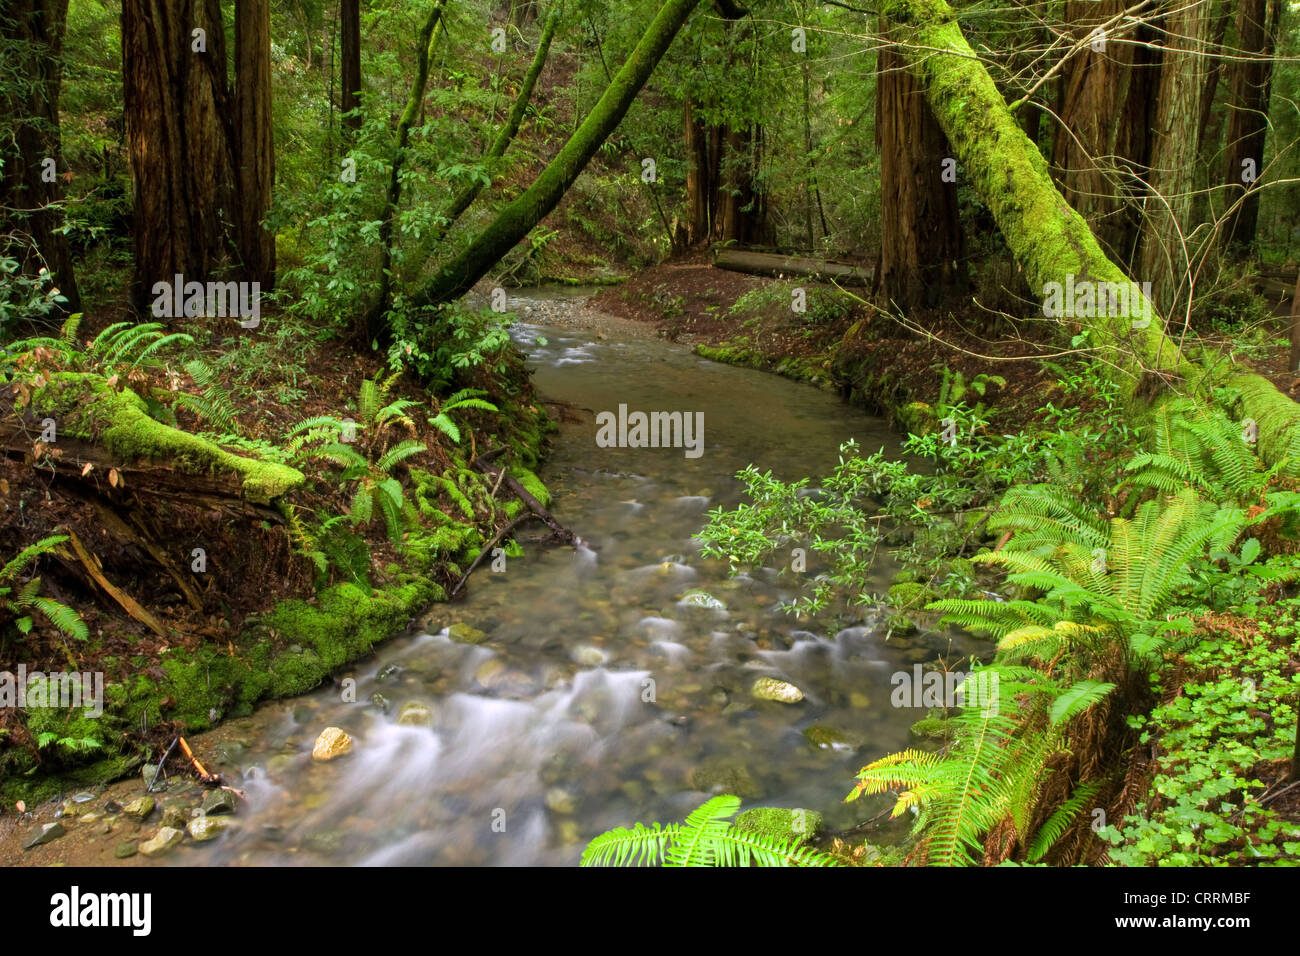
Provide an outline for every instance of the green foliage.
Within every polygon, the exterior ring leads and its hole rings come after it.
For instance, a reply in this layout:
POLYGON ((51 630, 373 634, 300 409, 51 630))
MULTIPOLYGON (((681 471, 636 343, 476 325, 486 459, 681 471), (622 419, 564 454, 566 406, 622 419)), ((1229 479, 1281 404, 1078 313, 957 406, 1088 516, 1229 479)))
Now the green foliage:
POLYGON ((1130 721, 1141 730, 1141 745, 1155 749, 1155 770, 1146 798, 1134 813, 1100 831, 1111 844, 1110 861, 1125 866, 1182 866, 1247 864, 1300 865, 1300 824, 1271 800, 1280 793, 1280 779, 1269 786, 1260 775, 1269 766, 1285 768, 1295 747, 1296 710, 1300 699, 1300 642, 1295 641, 1298 601, 1293 599, 1261 612, 1260 635, 1218 633, 1204 638, 1183 656, 1192 674, 1170 668, 1164 681, 1177 691, 1147 717, 1135 716, 1130 721))
POLYGON ((455 443, 459 444, 461 438, 459 429, 449 416, 450 412, 460 409, 469 408, 498 413, 499 408, 479 397, 488 393, 482 389, 461 389, 450 396, 442 403, 437 415, 427 420, 455 443))
POLYGON ((11 618, 15 627, 24 635, 30 633, 34 624, 32 613, 38 613, 64 635, 85 641, 89 636, 88 628, 74 610, 59 602, 39 594, 41 579, 34 576, 24 582, 21 575, 24 569, 42 556, 53 552, 59 544, 67 540, 65 534, 45 537, 24 548, 0 569, 0 613, 11 618))
POLYGON ((615 828, 593 839, 583 851, 580 866, 664 865, 670 867, 757 866, 770 867, 799 866, 835 866, 835 861, 829 856, 800 845, 801 840, 787 840, 738 829, 728 821, 740 808, 741 798, 724 794, 713 797, 689 814, 684 823, 662 826, 657 822, 648 827, 637 822, 631 829, 615 828))

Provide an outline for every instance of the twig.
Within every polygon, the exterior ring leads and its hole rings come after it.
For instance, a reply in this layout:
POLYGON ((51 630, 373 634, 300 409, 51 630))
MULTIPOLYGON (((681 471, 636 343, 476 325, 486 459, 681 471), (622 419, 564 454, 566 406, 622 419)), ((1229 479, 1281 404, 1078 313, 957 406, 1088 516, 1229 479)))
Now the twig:
POLYGON ((147 792, 154 792, 158 777, 162 771, 168 758, 180 739, 178 735, 172 742, 164 753, 156 768, 153 776, 147 789, 147 792))
POLYGON ((449 599, 455 596, 467 581, 470 575, 481 562, 486 555, 512 530, 526 520, 537 518, 541 517, 530 511, 525 511, 502 528, 481 550, 473 562, 464 573, 450 594, 449 599))

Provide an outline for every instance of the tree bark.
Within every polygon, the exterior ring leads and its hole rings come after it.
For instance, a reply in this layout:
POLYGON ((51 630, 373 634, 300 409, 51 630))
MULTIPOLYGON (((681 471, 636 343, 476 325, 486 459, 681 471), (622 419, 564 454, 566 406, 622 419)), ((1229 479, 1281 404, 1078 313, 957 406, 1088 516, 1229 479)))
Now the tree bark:
POLYGON ((446 265, 412 301, 417 306, 437 305, 463 295, 542 219, 552 211, 603 142, 618 125, 676 35, 701 0, 666 0, 634 49, 587 117, 540 176, 460 253, 446 265))
POLYGON ((69 0, 10 0, 0 18, 0 46, 8 76, 0 89, 0 162, 0 207, 7 231, 16 242, 7 251, 18 260, 23 274, 36 275, 44 267, 52 274, 54 285, 67 300, 59 309, 72 313, 82 309, 68 237, 57 231, 64 219, 58 204, 62 197, 60 184, 66 173, 63 162, 59 121, 59 101, 62 73, 62 46, 69 0))
POLYGON ((1259 206, 1259 192, 1244 180, 1244 164, 1253 163, 1256 177, 1262 173, 1269 120, 1268 116, 1274 56, 1284 4, 1280 0, 1241 0, 1236 16, 1237 46, 1245 59, 1235 61, 1231 68, 1231 100, 1225 147, 1224 182, 1229 185, 1231 201, 1241 200, 1226 215, 1223 230, 1225 245, 1237 257, 1248 256, 1254 244, 1259 206))
POLYGON ((233 137, 229 122, 232 111, 227 83, 225 45, 219 0, 123 0, 121 23, 125 112, 134 190, 134 231, 136 260, 133 299, 143 306, 153 283, 183 274, 186 281, 205 281, 228 264, 230 250, 239 248, 237 226, 221 217, 220 211, 235 209, 233 137), (204 51, 198 52, 194 30, 203 30, 204 51))
POLYGON ((342 123, 345 139, 353 139, 361 127, 361 115, 356 112, 361 106, 360 92, 362 84, 360 58, 360 0, 341 0, 340 9, 341 31, 341 108, 344 115, 342 123))
MULTIPOLYGON (((1066 200, 1083 216, 1107 252, 1123 264, 1134 258, 1141 218, 1135 202, 1135 171, 1146 167, 1150 150, 1149 116, 1156 88, 1157 70, 1147 47, 1118 40, 1151 38, 1145 28, 1135 36, 1109 35, 1104 49, 1084 48, 1062 68, 1058 113, 1062 125, 1056 134, 1052 159, 1056 181, 1066 200)), ((1126 0, 1072 0, 1065 5, 1064 20, 1073 26, 1074 38, 1083 40, 1096 28, 1127 8, 1126 0)))
POLYGON ((1139 276, 1151 282, 1153 303, 1162 315, 1175 317, 1188 307, 1198 250, 1190 242, 1196 159, 1199 149, 1194 132, 1200 128, 1201 98, 1205 93, 1206 51, 1211 21, 1211 0, 1169 0, 1172 8, 1165 18, 1165 47, 1162 59, 1157 113, 1147 182, 1151 192, 1146 199, 1139 276))
MULTIPOLYGON (((886 45, 879 50, 877 65, 876 143, 880 156, 881 215, 881 249, 876 281, 877 296, 883 308, 897 308, 907 312, 939 306, 966 287, 963 238, 958 212, 956 182, 943 182, 943 160, 954 154, 915 77, 908 72, 905 61, 898 51, 886 45)), ((888 38, 894 32, 888 22, 882 20, 880 34, 888 38)))
POLYGON ((260 283, 263 292, 273 289, 275 280, 275 236, 262 225, 271 204, 274 175, 274 164, 270 64, 270 0, 237 0, 235 33, 236 67, 235 111, 236 179, 238 201, 234 211, 238 221, 244 278, 260 283))
MULTIPOLYGON (((1085 222, 1052 185, 1047 163, 1019 127, 980 61, 963 36, 955 13, 944 0, 883 0, 882 13, 902 28, 899 37, 908 67, 916 77, 975 190, 989 208, 1030 287, 1036 291, 1070 276, 1127 285, 1130 278, 1104 254, 1085 222)), ((1087 320, 1111 361, 1112 374, 1132 399, 1147 399, 1160 395, 1165 380, 1181 377, 1183 389, 1204 396, 1212 385, 1230 385, 1239 393, 1238 411, 1257 422, 1259 456, 1269 464, 1284 463, 1287 475, 1300 475, 1300 408, 1260 375, 1235 373, 1220 366, 1205 369, 1188 361, 1165 333, 1157 313, 1144 325, 1146 300, 1139 294, 1115 314, 1087 320)))

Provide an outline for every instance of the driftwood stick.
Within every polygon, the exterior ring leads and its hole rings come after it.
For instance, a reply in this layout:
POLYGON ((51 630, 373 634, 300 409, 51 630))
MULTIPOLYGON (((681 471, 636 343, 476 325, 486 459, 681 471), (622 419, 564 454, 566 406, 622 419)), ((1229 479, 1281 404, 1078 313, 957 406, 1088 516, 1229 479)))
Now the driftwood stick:
POLYGON ((159 774, 162 772, 167 760, 180 739, 179 735, 173 740, 164 753, 156 768, 153 776, 147 789, 147 792, 154 792, 159 774))
POLYGON ((516 527, 526 521, 539 517, 531 512, 525 512, 514 519, 502 528, 481 550, 469 567, 463 574, 450 594, 449 599, 455 596, 467 581, 470 575, 492 549, 516 527))
POLYGON ((546 508, 515 479, 507 473, 504 467, 498 472, 483 462, 481 457, 473 462, 474 467, 495 481, 503 480, 512 493, 534 514, 551 528, 554 533, 566 544, 575 544, 580 540, 575 533, 561 525, 546 508))

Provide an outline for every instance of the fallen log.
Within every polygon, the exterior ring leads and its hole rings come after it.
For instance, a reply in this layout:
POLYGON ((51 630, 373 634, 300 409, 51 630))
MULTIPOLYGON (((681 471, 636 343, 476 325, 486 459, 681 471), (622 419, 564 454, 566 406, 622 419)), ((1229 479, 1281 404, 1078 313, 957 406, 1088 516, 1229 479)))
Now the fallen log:
POLYGON ((872 283, 872 271, 864 267, 828 260, 728 248, 715 250, 714 267, 748 274, 781 278, 792 276, 806 277, 815 281, 833 281, 842 285, 865 287, 872 283))

